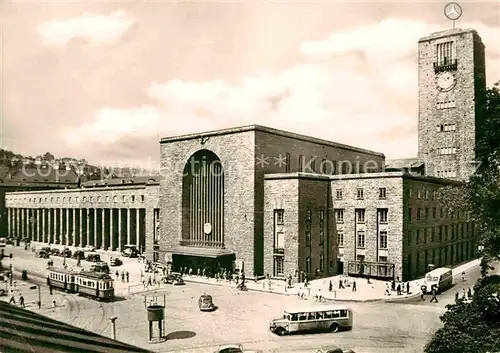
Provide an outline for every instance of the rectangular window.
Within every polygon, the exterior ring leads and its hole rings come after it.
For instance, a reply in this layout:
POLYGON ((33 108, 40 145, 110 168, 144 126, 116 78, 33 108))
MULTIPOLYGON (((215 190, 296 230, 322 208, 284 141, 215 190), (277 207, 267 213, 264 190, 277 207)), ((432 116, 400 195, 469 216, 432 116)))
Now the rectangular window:
POLYGON ((322 254, 320 254, 319 262, 319 266, 320 272, 323 272, 324 270, 324 255, 322 254))
POLYGON ((286 173, 289 173, 290 171, 290 164, 291 162, 290 153, 286 153, 285 170, 286 173))
POLYGON ((407 242, 408 246, 411 246, 412 244, 412 236, 413 234, 411 230, 409 230, 407 234, 407 242))
POLYGON ((356 260, 360 262, 364 262, 365 260, 365 255, 357 255, 356 258, 356 260))
POLYGON ((428 189, 424 190, 424 199, 427 200, 428 198, 428 190, 426 190, 428 189))
POLYGON ((284 273, 284 260, 283 256, 275 256, 274 259, 274 272, 275 276, 282 276, 284 273))
POLYGON ((422 192, 419 188, 419 190, 417 190, 417 199, 421 199, 422 197, 422 192))
POLYGON ((387 223, 388 221, 388 209, 379 209, 377 210, 378 214, 379 223, 387 223))
POLYGON ((338 200, 342 200, 343 198, 343 193, 342 189, 337 189, 336 192, 336 199, 338 200))
POLYGON ((323 244, 324 242, 324 231, 321 229, 319 232, 319 244, 323 244))
POLYGON ((419 244, 420 242, 420 230, 416 230, 416 244, 419 244))
POLYGON ((432 213, 432 217, 435 219, 437 216, 437 211, 436 207, 433 207, 432 213))
POLYGON ((425 219, 427 220, 429 217, 429 208, 425 208, 425 219))
POLYGON ((387 239, 388 241, 387 235, 387 231, 380 231, 380 236, 379 234, 380 240, 379 245, 380 249, 387 249, 387 239))
POLYGON ((141 202, 145 202, 145 195, 141 195, 141 202))
POLYGON ((435 240, 435 227, 432 227, 431 230, 431 240, 429 241, 434 242, 435 240))
POLYGON ((337 241, 338 247, 343 247, 344 245, 344 235, 343 231, 338 231, 337 234, 337 241))
POLYGON ((132 195, 131 198, 131 202, 135 202, 135 195, 132 195))
POLYGON ((357 247, 360 248, 365 248, 365 232, 363 231, 358 231, 357 234, 357 247))
POLYGON ((388 260, 387 256, 379 256, 379 262, 383 262, 384 263, 388 261, 388 260))
POLYGON ((357 191, 357 199, 360 200, 364 199, 364 190, 362 188, 358 188, 357 191))
POLYGON ((442 207, 440 210, 440 217, 442 220, 443 216, 444 211, 442 207))
POLYGON ((275 218, 276 224, 281 225, 285 224, 284 223, 284 210, 281 209, 273 211, 275 212, 275 218))
POLYGON ((275 238, 275 245, 274 243, 275 249, 284 249, 284 233, 282 232, 277 232, 275 238))
POLYGON ((412 208, 408 208, 408 219, 411 224, 412 221, 412 208))
POLYGON ((417 220, 421 220, 421 208, 417 208, 417 220))
POLYGON ((344 210, 342 209, 336 209, 335 212, 336 223, 343 223, 344 221, 344 210))
POLYGON ((356 209, 356 222, 359 223, 364 223, 365 221, 365 209, 356 209))
POLYGON ((306 246, 311 246, 311 233, 310 231, 306 231, 306 235, 305 233, 306 239, 306 246))
POLYGON ((437 198, 437 192, 438 191, 434 190, 432 192, 432 200, 436 200, 437 198))
POLYGON ((379 188, 379 199, 386 199, 386 188, 379 188))
POLYGON ((320 222, 323 221, 324 221, 325 213, 325 211, 324 210, 320 210, 319 212, 319 216, 320 222))
POLYGON ((306 221, 311 221, 312 215, 311 211, 310 209, 306 209, 306 221))
POLYGON ((298 170, 299 172, 303 172, 304 164, 305 164, 304 161, 305 160, 303 155, 300 155, 299 158, 299 163, 298 170))
POLYGON ((436 45, 436 52, 437 66, 442 66, 449 65, 453 64, 453 41, 449 41, 449 42, 440 43, 436 45))
POLYGON ((311 271, 311 259, 312 258, 308 257, 306 259, 306 273, 310 273, 311 271))

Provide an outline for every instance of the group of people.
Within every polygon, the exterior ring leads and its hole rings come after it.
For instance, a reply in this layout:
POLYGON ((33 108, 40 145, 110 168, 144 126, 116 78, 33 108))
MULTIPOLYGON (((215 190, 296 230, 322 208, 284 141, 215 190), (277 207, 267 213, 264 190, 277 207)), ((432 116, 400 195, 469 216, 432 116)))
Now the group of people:
POLYGON ((121 277, 121 282, 124 282, 129 283, 129 277, 130 275, 128 271, 122 270, 121 273, 117 270, 116 270, 115 274, 117 282, 121 277))
POLYGON ((384 295, 390 296, 392 292, 396 292, 397 295, 403 295, 405 291, 407 293, 405 294, 410 294, 410 282, 402 283, 398 283, 394 280, 389 283, 388 281, 386 284, 386 289, 384 295))

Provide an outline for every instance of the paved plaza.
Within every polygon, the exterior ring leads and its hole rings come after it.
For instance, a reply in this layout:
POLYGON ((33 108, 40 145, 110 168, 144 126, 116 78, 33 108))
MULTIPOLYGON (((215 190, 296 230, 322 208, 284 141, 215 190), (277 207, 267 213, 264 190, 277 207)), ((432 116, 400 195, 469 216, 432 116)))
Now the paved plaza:
MULTIPOLYGON (((283 283, 272 283, 271 292, 265 288, 268 282, 246 283, 251 290, 243 292, 234 288, 234 284, 222 283, 193 276, 188 278, 185 286, 162 285, 160 289, 166 293, 166 326, 167 342, 159 344, 148 344, 147 317, 142 293, 144 289, 140 281, 141 264, 135 259, 124 259, 124 266, 117 267, 119 271, 125 270, 130 272, 130 283, 116 282, 117 295, 127 298, 113 303, 103 303, 56 291, 50 296, 47 289, 42 287, 42 309, 36 308, 37 292, 19 280, 16 284, 18 293, 22 292, 30 309, 51 317, 97 333, 110 336, 111 332, 109 318, 116 315, 117 339, 132 344, 159 352, 211 352, 221 343, 241 343, 247 348, 262 349, 266 352, 314 352, 320 347, 333 341, 343 348, 350 348, 358 352, 418 352, 440 324, 439 317, 444 311, 445 302, 454 296, 453 289, 442 295, 443 300, 436 304, 426 302, 404 303, 388 303, 379 301, 346 303, 355 313, 353 330, 334 334, 298 335, 278 337, 268 330, 269 320, 281 316, 284 308, 309 304, 314 300, 312 296, 301 301, 290 289, 285 296, 283 283), (211 313, 201 313, 197 305, 198 297, 204 293, 210 293, 219 309, 211 313), (51 308, 51 298, 56 298, 57 308, 51 308)), ((25 268, 34 280, 43 281, 47 259, 36 259, 33 253, 22 249, 9 247, 6 251, 14 254, 12 264, 15 272, 25 268)), ((324 280, 310 282, 313 289, 324 285, 324 280)), ((359 279, 358 293, 365 289, 366 280, 359 279)), ((53 257, 56 266, 62 264, 62 258, 53 257)), ((75 260, 67 259, 68 267, 76 266, 75 260)), ((469 274, 478 275, 477 266, 470 269, 469 274)), ((163 302, 163 296, 158 296, 159 305, 163 302)), ((3 266, 8 265, 10 261, 6 259, 3 266)), ((346 289, 346 293, 352 294, 352 290, 346 289)), ((302 284, 293 284, 299 288, 302 284)), ((103 259, 108 260, 103 253, 103 259)))

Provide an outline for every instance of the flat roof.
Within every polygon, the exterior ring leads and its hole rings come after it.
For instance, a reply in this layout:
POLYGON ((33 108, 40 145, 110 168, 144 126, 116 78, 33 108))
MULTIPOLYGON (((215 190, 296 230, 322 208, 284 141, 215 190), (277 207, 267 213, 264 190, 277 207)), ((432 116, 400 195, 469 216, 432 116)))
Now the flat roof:
POLYGON ((409 179, 449 185, 460 185, 463 183, 459 181, 429 176, 425 176, 413 175, 403 171, 396 171, 392 172, 365 173, 357 174, 350 174, 328 175, 323 174, 301 173, 302 172, 294 173, 285 173, 265 174, 264 179, 268 180, 291 179, 329 180, 329 181, 338 180, 376 179, 377 178, 397 178, 399 177, 409 179))
POLYGON ((459 34, 473 33, 479 37, 479 36, 476 30, 472 29, 464 29, 458 28, 456 29, 450 29, 436 32, 432 33, 428 36, 422 37, 418 40, 419 43, 422 42, 443 38, 450 36, 455 36, 459 34))
POLYGON ((176 136, 160 138, 160 144, 169 143, 200 138, 202 137, 219 136, 231 134, 236 134, 251 131, 259 131, 276 135, 323 145, 340 148, 346 150, 375 155, 385 158, 383 153, 347 145, 326 140, 318 138, 295 133, 264 126, 255 124, 251 125, 215 130, 204 132, 187 134, 176 136))

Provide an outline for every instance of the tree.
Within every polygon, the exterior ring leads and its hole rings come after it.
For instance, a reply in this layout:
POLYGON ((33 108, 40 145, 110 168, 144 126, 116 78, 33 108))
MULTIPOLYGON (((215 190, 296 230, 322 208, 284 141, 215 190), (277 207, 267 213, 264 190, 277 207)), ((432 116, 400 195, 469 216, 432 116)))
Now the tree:
POLYGON ((469 181, 459 186, 450 186, 442 188, 439 192, 438 196, 443 206, 467 212, 470 216, 475 225, 475 234, 478 238, 483 262, 482 267, 486 275, 488 264, 491 260, 500 259, 500 100, 499 81, 491 88, 486 91, 485 98, 481 103, 480 118, 482 128, 478 132, 476 151, 476 172, 469 181))
POLYGON ((447 306, 448 311, 441 317, 444 327, 438 330, 424 349, 424 353, 466 353, 471 352, 478 353, 497 352, 500 344, 500 300, 500 276, 494 275, 481 278, 475 286, 472 302, 468 303, 461 299, 456 304, 447 306))

